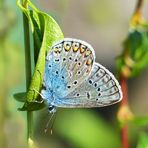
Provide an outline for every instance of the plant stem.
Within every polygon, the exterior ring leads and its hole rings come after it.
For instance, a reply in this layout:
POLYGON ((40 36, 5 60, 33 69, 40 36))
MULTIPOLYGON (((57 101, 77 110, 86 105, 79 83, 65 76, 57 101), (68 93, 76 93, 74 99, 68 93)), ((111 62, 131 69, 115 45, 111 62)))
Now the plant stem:
MULTIPOLYGON (((128 112, 125 112, 124 115, 123 119, 125 120, 126 118, 130 118, 132 116, 130 112, 130 110, 128 106, 128 89, 127 82, 127 78, 121 74, 120 79, 121 88, 123 93, 123 98, 121 102, 120 108, 118 109, 121 109, 126 106, 128 108, 128 112)), ((141 10, 143 6, 144 2, 144 0, 137 0, 137 3, 134 11, 133 18, 136 16, 136 19, 133 20, 135 21, 134 24, 136 21, 136 25, 137 23, 138 25, 141 18, 142 14, 141 16, 141 10)), ((121 132, 121 134, 122 148, 127 148, 129 147, 128 138, 128 125, 126 124, 122 127, 121 132)))
POLYGON ((144 0, 138 0, 135 8, 134 14, 139 13, 140 13, 144 3, 144 0))
MULTIPOLYGON (((28 89, 30 83, 31 77, 31 62, 30 47, 30 42, 29 29, 29 25, 28 20, 25 14, 23 14, 23 19, 24 33, 24 37, 25 51, 25 60, 26 74, 26 89, 28 89)), ((22 5, 26 8, 27 8, 27 5, 25 2, 26 5, 22 5)))
POLYGON ((29 140, 30 138, 33 139, 33 112, 29 111, 27 111, 27 139, 29 143, 29 140))
MULTIPOLYGON (((31 77, 31 55, 30 51, 31 53, 30 43, 29 28, 29 23, 27 17, 26 18, 25 14, 23 14, 23 20, 24 32, 24 36, 25 52, 25 58, 26 74, 26 90, 30 89, 29 88, 31 77)), ((28 143, 30 138, 32 139, 33 137, 33 112, 29 111, 27 111, 27 137, 28 143)), ((26 8, 28 8, 27 3, 27 1, 25 0, 23 0, 23 6, 26 8)))
POLYGON ((123 98, 121 102, 121 105, 126 105, 124 104, 128 105, 128 92, 127 79, 125 76, 121 76, 120 80, 122 92, 123 92, 123 98))
MULTIPOLYGON (((123 99, 122 99, 120 108, 125 105, 129 106, 128 105, 128 92, 127 79, 123 76, 121 76, 120 81, 121 87, 123 94, 123 99)), ((121 130, 121 136, 122 148, 128 148, 129 147, 128 138, 128 125, 124 125, 121 130)))

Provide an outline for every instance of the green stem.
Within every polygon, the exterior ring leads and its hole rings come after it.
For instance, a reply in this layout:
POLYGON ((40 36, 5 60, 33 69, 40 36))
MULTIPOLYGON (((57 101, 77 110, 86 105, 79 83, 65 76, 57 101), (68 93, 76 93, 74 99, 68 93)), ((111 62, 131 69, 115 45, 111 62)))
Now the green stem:
MULTIPOLYGON (((24 37, 25 51, 25 59, 26 73, 26 88, 27 90, 30 84, 31 76, 31 60, 30 49, 31 51, 30 46, 30 42, 29 29, 29 25, 28 20, 25 14, 23 14, 23 18, 24 32, 24 37)), ((27 8, 27 5, 22 5, 26 8, 27 8)))
MULTIPOLYGON (((30 51, 31 53, 30 43, 29 28, 29 23, 27 18, 25 14, 23 14, 23 20, 24 32, 24 36, 25 52, 25 58, 26 74, 26 88, 28 91, 29 87, 31 78, 31 55, 30 51)), ((29 111, 27 111, 27 139, 29 143, 29 140, 33 138, 33 112, 29 111)), ((28 8, 27 3, 27 1, 25 0, 23 0, 23 6, 26 8, 28 8)))
POLYGON ((33 112, 29 111, 27 111, 27 138, 29 143, 29 140, 30 138, 33 139, 33 112))

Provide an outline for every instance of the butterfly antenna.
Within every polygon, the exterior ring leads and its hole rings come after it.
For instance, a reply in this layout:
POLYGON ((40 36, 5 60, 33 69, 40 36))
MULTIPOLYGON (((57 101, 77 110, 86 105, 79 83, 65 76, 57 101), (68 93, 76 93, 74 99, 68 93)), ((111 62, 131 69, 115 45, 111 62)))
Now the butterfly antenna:
POLYGON ((55 113, 52 113, 52 115, 50 117, 47 123, 45 128, 44 131, 46 133, 48 129, 49 125, 51 123, 50 129, 51 129, 51 135, 52 135, 52 128, 53 128, 53 124, 54 124, 55 118, 56 117, 56 114, 55 113), (54 116, 55 115, 55 116, 54 116), (54 117, 54 118, 53 117, 54 117), (52 122, 51 122, 52 121, 52 122))
POLYGON ((56 114, 55 112, 54 117, 51 124, 50 128, 51 132, 50 130, 52 136, 52 131, 54 123, 56 119, 57 113, 56 114))

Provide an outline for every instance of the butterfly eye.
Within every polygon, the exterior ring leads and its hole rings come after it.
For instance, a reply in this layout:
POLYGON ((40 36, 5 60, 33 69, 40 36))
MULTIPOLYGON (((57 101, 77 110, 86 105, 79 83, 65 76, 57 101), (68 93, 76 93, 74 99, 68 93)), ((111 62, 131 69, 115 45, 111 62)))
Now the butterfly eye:
POLYGON ((72 45, 68 42, 65 42, 64 45, 65 50, 68 51, 70 50, 71 46, 72 45))
POLYGON ((55 107, 53 106, 49 106, 48 109, 50 113, 55 107))
POLYGON ((87 47, 83 45, 81 45, 80 49, 80 53, 84 53, 84 51, 85 51, 87 47))
POLYGON ((79 45, 78 43, 74 42, 72 46, 73 48, 73 50, 74 52, 78 51, 79 45))

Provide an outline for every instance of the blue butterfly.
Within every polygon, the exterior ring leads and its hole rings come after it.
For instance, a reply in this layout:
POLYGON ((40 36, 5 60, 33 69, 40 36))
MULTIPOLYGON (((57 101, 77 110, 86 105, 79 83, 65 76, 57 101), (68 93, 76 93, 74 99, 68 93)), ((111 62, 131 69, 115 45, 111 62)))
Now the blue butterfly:
POLYGON ((122 94, 120 86, 118 82, 115 78, 112 73, 111 73, 104 67, 98 63, 95 62, 95 54, 94 50, 91 45, 83 41, 76 39, 66 38, 53 44, 52 49, 48 53, 46 57, 45 69, 43 81, 43 88, 41 91, 41 95, 43 99, 48 103, 48 108, 50 113, 56 112, 56 107, 69 108, 85 108, 98 107, 107 106, 119 102, 122 98, 122 94))

